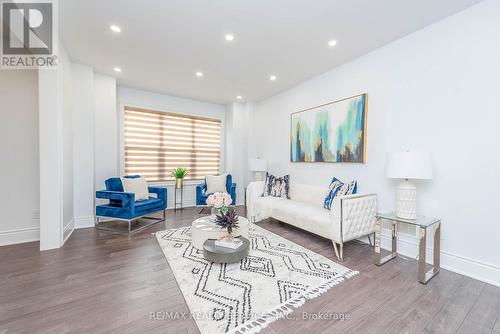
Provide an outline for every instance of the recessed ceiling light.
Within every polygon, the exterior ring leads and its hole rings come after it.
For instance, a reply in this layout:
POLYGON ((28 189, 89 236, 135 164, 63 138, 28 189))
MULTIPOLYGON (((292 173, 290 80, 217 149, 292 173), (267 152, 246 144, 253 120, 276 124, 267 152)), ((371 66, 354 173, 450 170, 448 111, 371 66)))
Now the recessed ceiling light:
POLYGON ((226 41, 233 41, 235 37, 233 36, 235 35, 230 34, 226 34, 225 37, 226 41))
POLYGON ((239 94, 236 98, 239 100, 243 99, 242 98, 241 94, 240 96, 239 94))
POLYGON ((120 67, 114 67, 113 69, 114 71, 119 73, 123 71, 122 70, 120 67))
POLYGON ((110 29, 114 32, 119 33, 121 32, 121 28, 119 26, 115 25, 110 25, 110 29))
POLYGON ((204 74, 202 74, 204 73, 199 71, 195 73, 197 77, 203 77, 204 74))
POLYGON ((277 77, 276 75, 272 75, 268 78, 272 81, 274 81, 278 78, 277 77))
POLYGON ((328 46, 330 47, 334 47, 337 43, 337 41, 335 40, 331 40, 328 42, 328 46))

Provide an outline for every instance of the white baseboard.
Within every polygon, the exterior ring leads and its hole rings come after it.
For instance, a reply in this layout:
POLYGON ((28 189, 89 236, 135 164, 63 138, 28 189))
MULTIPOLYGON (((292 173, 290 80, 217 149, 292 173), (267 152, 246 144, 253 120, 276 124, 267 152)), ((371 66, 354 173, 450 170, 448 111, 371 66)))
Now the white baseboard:
POLYGON ((75 229, 87 228, 94 227, 95 223, 94 216, 88 216, 84 217, 75 217, 74 220, 75 229))
MULTIPOLYGON (((478 261, 473 259, 467 258, 444 251, 441 250, 440 263, 440 267, 484 282, 500 287, 500 268, 496 266, 478 261)), ((418 258, 419 246, 417 238, 409 235, 404 235, 398 234, 398 239, 397 250, 399 254, 412 258, 418 258)), ((383 249, 390 250, 392 245, 391 230, 382 229, 381 246, 383 249)), ((426 247, 426 259, 427 263, 432 263, 433 259, 433 247, 426 247)), ((427 238, 428 243, 433 241, 433 236, 431 233, 431 238, 427 238)), ((362 241, 367 242, 365 237, 362 241)))
POLYGON ((29 242, 39 241, 40 237, 39 227, 31 227, 33 228, 16 229, 14 230, 0 231, 0 246, 10 245, 29 242))
POLYGON ((72 219, 64 226, 63 231, 63 246, 67 240, 71 235, 73 232, 75 228, 75 223, 74 219, 72 219))

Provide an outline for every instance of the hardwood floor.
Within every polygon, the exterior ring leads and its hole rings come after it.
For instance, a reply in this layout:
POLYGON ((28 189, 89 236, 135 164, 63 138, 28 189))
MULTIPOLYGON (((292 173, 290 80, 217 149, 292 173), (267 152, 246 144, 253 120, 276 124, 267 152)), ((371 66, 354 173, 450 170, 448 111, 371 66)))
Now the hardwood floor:
MULTIPOLYGON (((35 243, 0 247, 0 334, 14 333, 200 333, 192 319, 166 320, 150 320, 150 312, 189 312, 180 290, 152 232, 166 228, 188 226, 197 212, 195 207, 176 212, 168 210, 166 223, 128 237, 90 229, 76 230, 62 249, 38 252, 39 244, 35 243)), ((361 272, 356 276, 333 288, 318 298, 311 300, 292 314, 297 320, 288 319, 275 322, 261 332, 270 334, 327 333, 341 332, 354 333, 500 333, 500 288, 451 272, 443 270, 425 286, 417 283, 417 262, 412 259, 398 258, 379 268, 372 264, 372 247, 351 241, 345 247, 343 265, 361 272), (331 319, 303 319, 303 312, 307 312, 309 317, 325 315, 331 319), (345 320, 337 320, 334 314, 344 314, 345 320)), ((336 258, 330 241, 274 220, 260 223, 259 225, 294 242, 332 259, 336 258)), ((244 208, 238 208, 241 215, 244 208)))

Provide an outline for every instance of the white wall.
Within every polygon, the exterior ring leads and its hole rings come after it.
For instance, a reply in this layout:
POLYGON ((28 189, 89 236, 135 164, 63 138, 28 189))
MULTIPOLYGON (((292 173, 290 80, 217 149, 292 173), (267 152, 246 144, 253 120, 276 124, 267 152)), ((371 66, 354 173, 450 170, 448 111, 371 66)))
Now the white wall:
POLYGON ((2 143, 0 151, 1 158, 0 173, 3 177, 3 188, 0 194, 0 210, 2 214, 2 222, 0 226, 0 245, 32 241, 39 239, 39 221, 37 217, 39 209, 38 123, 38 72, 34 70, 2 70, 0 77, 0 142, 2 143), (32 217, 34 211, 36 217, 32 217))
POLYGON ((240 205, 244 204, 245 193, 246 185, 248 182, 247 174, 249 161, 248 160, 247 144, 249 111, 249 104, 234 103, 227 106, 226 129, 226 169, 232 174, 233 182, 237 183, 237 189, 236 204, 240 205))
MULTIPOLYGON (((433 153, 435 178, 431 181, 418 183, 419 191, 418 212, 442 218, 442 265, 447 268, 500 285, 500 255, 498 251, 499 221, 496 211, 500 197, 500 157, 494 145, 500 142, 498 99, 500 92, 500 44, 495 42, 500 34, 500 2, 491 0, 484 2, 297 86, 281 94, 258 103, 251 119, 253 138, 249 140, 249 150, 268 160, 270 171, 279 175, 290 173, 292 182, 312 183, 325 186, 334 175, 343 180, 359 179, 362 192, 374 192, 378 194, 380 211, 392 210, 395 184, 384 177, 386 153, 408 149, 428 151, 433 153), (289 135, 290 113, 346 97, 365 92, 369 94, 367 133, 367 164, 289 163, 289 135)), ((415 240, 410 240, 399 247, 413 257, 416 251, 415 240)))
POLYGON ((98 191, 104 189, 104 182, 107 178, 119 175, 118 164, 118 119, 116 107, 116 79, 105 75, 95 74, 94 78, 95 96, 94 135, 94 172, 95 186, 98 191))
POLYGON ((74 175, 78 177, 74 177, 74 216, 75 228, 90 227, 94 225, 94 192, 95 188, 94 173, 94 117, 96 106, 96 100, 94 82, 94 72, 92 68, 88 66, 72 63, 73 89, 74 133, 74 175))
POLYGON ((73 188, 74 179, 73 162, 74 158, 73 153, 74 144, 73 137, 74 126, 73 121, 73 85, 71 61, 62 47, 59 55, 60 63, 60 72, 62 69, 62 80, 63 108, 62 117, 63 125, 62 129, 63 149, 63 241, 67 240, 74 228, 74 197, 73 188))
POLYGON ((55 69, 40 70, 38 78, 39 92, 39 142, 40 176, 40 249, 43 250, 61 247, 73 230, 73 141, 72 128, 73 118, 71 67, 69 58, 63 46, 59 44, 59 66, 55 69))
MULTIPOLYGON (((181 114, 206 117, 221 120, 221 131, 222 135, 221 142, 221 149, 222 153, 220 166, 221 172, 226 171, 225 164, 225 140, 226 118, 226 107, 222 105, 167 95, 153 93, 125 87, 118 87, 117 106, 118 104, 119 144, 119 174, 124 174, 124 154, 123 111, 125 106, 138 107, 149 109, 171 112, 181 114)), ((185 207, 195 205, 195 186, 197 182, 189 182, 185 182, 183 203, 185 207)), ((168 209, 173 208, 174 204, 174 188, 171 183, 167 183, 168 199, 168 209)))

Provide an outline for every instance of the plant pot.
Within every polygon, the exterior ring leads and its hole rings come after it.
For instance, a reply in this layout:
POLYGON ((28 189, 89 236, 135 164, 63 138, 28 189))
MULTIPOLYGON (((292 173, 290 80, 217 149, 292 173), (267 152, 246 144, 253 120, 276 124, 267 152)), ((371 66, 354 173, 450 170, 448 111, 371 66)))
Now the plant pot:
POLYGON ((183 179, 181 178, 176 178, 175 183, 175 188, 177 189, 181 189, 183 186, 183 179))

